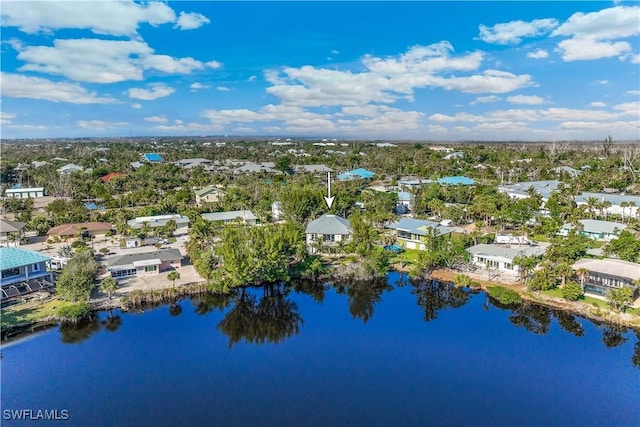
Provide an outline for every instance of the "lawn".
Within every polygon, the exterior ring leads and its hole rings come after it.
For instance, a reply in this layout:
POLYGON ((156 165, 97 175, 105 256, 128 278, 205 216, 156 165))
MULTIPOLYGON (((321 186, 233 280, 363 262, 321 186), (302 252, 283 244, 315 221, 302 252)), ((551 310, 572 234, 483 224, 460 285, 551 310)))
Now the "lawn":
POLYGON ((406 263, 407 264, 415 264, 418 259, 419 253, 422 251, 414 249, 404 249, 404 252, 400 254, 393 254, 390 258, 390 264, 406 263))
MULTIPOLYGON (((594 307, 596 306, 599 308, 609 310, 611 309, 606 301, 588 296, 584 296, 577 301, 578 302, 594 307)), ((559 298, 563 298, 561 290, 558 288, 545 291, 541 291, 540 293, 551 296, 559 298)), ((625 313, 636 315, 640 315, 640 310, 632 308, 628 308, 625 313)))
POLYGON ((4 327, 21 323, 27 323, 55 316, 58 308, 65 305, 71 304, 61 300, 56 297, 42 301, 31 301, 10 306, 1 310, 1 326, 4 327))

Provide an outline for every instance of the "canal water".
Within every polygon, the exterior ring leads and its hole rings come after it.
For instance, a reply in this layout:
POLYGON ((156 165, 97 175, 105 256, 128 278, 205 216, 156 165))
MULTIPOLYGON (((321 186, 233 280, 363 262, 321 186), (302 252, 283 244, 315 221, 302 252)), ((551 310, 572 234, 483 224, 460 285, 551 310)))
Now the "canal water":
POLYGON ((386 282, 336 286, 311 283, 245 290, 231 297, 207 296, 128 313, 101 313, 98 319, 75 328, 55 328, 2 347, 1 374, 2 425, 129 426, 200 426, 441 425, 542 426, 559 425, 640 426, 640 332, 603 325, 540 306, 501 307, 482 293, 475 294, 435 282, 408 283, 405 277, 392 272, 386 282), (35 417, 65 417, 66 421, 35 421, 35 417))

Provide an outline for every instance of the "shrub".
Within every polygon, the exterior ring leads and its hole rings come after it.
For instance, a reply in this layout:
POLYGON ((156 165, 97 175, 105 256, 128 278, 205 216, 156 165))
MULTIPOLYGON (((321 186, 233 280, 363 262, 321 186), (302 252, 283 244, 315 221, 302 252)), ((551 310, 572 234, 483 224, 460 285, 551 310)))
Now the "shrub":
POLYGON ((68 321, 72 321, 76 322, 81 319, 85 318, 89 316, 91 312, 88 303, 75 303, 77 304, 66 305, 62 306, 57 309, 57 315, 63 320, 68 321))
POLYGON ((517 304, 521 304, 522 300, 519 294, 511 289, 507 289, 503 287, 499 286, 489 286, 488 291, 489 295, 501 303, 506 305, 517 304))
POLYGON ((563 298, 564 298, 570 301, 575 301, 581 298, 584 294, 580 285, 574 281, 570 281, 565 284, 561 291, 563 298))

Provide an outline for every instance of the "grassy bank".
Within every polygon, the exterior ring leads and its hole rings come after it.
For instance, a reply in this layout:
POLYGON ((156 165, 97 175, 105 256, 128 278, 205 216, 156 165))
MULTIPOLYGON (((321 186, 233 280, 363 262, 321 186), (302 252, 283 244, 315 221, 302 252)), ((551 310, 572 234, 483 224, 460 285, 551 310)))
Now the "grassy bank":
POLYGON ((57 296, 43 301, 39 301, 35 300, 17 304, 1 309, 1 326, 3 329, 18 325, 27 324, 44 321, 57 318, 57 310, 64 306, 69 306, 73 304, 60 300, 57 296))

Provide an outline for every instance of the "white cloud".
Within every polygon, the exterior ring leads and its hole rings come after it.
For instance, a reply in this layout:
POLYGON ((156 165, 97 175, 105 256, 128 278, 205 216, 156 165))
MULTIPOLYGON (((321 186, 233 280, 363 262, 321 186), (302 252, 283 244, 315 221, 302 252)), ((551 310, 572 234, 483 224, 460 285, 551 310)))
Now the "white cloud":
POLYGON ((75 122, 79 127, 87 129, 100 130, 129 125, 129 123, 125 122, 111 122, 99 120, 81 121, 83 120, 75 122))
POLYGON ((165 3, 159 2, 138 3, 126 1, 39 1, 35 2, 23 1, 3 1, 1 12, 2 26, 17 27, 25 33, 49 32, 60 29, 88 29, 97 34, 120 36, 128 36, 135 35, 140 24, 146 23, 155 26, 176 21, 175 12, 165 3))
POLYGON ((90 92, 80 85, 66 82, 54 82, 47 79, 8 73, 0 73, 0 88, 3 97, 24 98, 46 100, 54 102, 64 102, 76 104, 111 104, 120 102, 115 99, 108 97, 100 97, 94 92, 90 92))
POLYGON ((210 87, 210 86, 202 84, 198 82, 195 82, 190 85, 191 92, 194 92, 198 90, 211 88, 210 87))
POLYGON ((138 103, 132 103, 131 106, 131 108, 137 109, 141 109, 142 107, 142 105, 138 103))
POLYGON ((28 131, 44 131, 50 129, 46 126, 42 125, 22 124, 22 125, 11 124, 8 128, 15 129, 16 129, 28 131))
POLYGON ((640 100, 635 102, 629 102, 616 105, 613 108, 614 110, 621 111, 623 115, 628 116, 634 116, 640 118, 640 100))
POLYGON ((257 78, 257 76, 255 75, 251 75, 247 80, 248 82, 252 82, 256 80, 257 78))
POLYGON ((623 61, 629 57, 633 62, 634 57, 628 55, 631 50, 630 42, 620 40, 640 34, 640 25, 638 25, 638 17, 640 13, 640 7, 636 6, 630 7, 618 6, 589 13, 575 13, 563 24, 552 32, 551 36, 568 36, 572 38, 558 42, 558 50, 562 55, 564 61, 589 60, 619 56, 623 61))
POLYGON ((506 98, 507 102, 514 104, 535 105, 539 105, 547 103, 547 102, 544 98, 537 96, 516 95, 514 96, 510 96, 506 98))
POLYGON ((507 93, 525 87, 534 85, 530 75, 517 75, 509 72, 494 70, 487 70, 480 74, 471 76, 443 78, 437 77, 433 78, 433 85, 442 87, 448 90, 456 90, 467 93, 507 93))
POLYGON ((629 90, 625 92, 626 95, 639 96, 640 96, 640 90, 629 90))
POLYGON ((484 104, 485 103, 492 103, 501 100, 501 98, 495 95, 491 95, 487 96, 484 96, 478 97, 473 101, 469 104, 471 105, 475 105, 480 103, 484 104))
POLYGON ((579 12, 574 14, 564 23, 552 32, 551 36, 569 36, 583 38, 589 38, 599 40, 611 40, 629 37, 636 35, 640 33, 640 27, 638 24, 638 17, 640 13, 640 7, 636 6, 629 7, 625 6, 619 6, 589 13, 583 13, 579 12))
POLYGON ((532 52, 528 52, 527 55, 528 58, 537 59, 541 59, 548 58, 549 54, 546 50, 542 49, 538 49, 532 52))
POLYGON ((195 70, 203 70, 207 68, 218 68, 222 65, 215 61, 204 63, 190 57, 176 58, 166 55, 156 55, 153 50, 146 42, 137 40, 66 39, 55 39, 52 46, 24 46, 18 49, 18 59, 27 62, 19 70, 59 75, 78 81, 100 83, 112 83, 130 80, 143 80, 144 70, 154 70, 174 74, 188 74, 195 70))
POLYGON ((189 13, 181 12, 174 28, 178 28, 181 30, 189 30, 196 29, 202 26, 210 23, 210 20, 205 16, 201 14, 197 13, 189 13))
POLYGON ((227 88, 229 87, 223 86, 218 86, 216 89, 219 91, 227 92, 231 90, 231 89, 227 88))
POLYGON ((505 23, 501 23, 497 24, 492 27, 488 27, 484 25, 479 26, 480 33, 479 38, 486 43, 492 43, 505 45, 508 44, 516 44, 521 42, 523 37, 536 37, 547 33, 557 27, 558 21, 554 19, 538 19, 528 22, 518 20, 505 23))
POLYGON ((175 118, 174 123, 177 125, 182 125, 184 122, 182 120, 176 119, 175 118))
POLYGON ((614 57, 630 51, 631 47, 629 43, 625 41, 619 41, 615 42, 609 41, 600 41, 590 38, 571 38, 573 39, 564 40, 558 43, 558 50, 561 54, 564 61, 568 62, 580 60, 592 60, 604 58, 614 57))
POLYGON ((15 118, 17 114, 11 113, 0 112, 0 124, 5 124, 3 125, 10 124, 13 122, 11 120, 15 118))
POLYGON ((592 107, 606 107, 606 104, 603 102, 599 101, 596 101, 589 103, 589 106, 592 107))
POLYGON ((169 120, 165 117, 167 116, 151 116, 143 118, 145 121, 153 123, 167 123, 168 121, 169 120))
POLYGON ((175 89, 166 85, 162 83, 153 83, 148 85, 149 89, 139 88, 130 88, 128 91, 128 95, 130 98, 144 100, 153 100, 165 97, 172 95, 175 91, 175 89))

